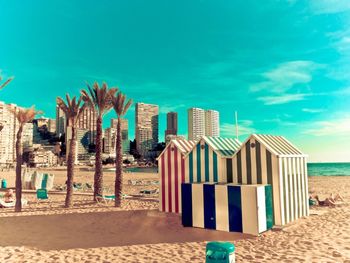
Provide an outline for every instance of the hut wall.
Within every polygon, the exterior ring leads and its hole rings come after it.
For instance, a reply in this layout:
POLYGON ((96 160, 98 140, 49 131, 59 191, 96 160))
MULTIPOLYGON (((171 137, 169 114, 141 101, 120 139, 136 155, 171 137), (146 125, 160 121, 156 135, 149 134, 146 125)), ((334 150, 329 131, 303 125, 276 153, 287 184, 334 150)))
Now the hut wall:
POLYGON ((279 167, 280 187, 281 197, 280 195, 281 212, 280 210, 281 224, 283 225, 293 221, 301 217, 309 215, 308 191, 307 162, 306 157, 283 157, 278 159, 279 167))
POLYGON ((166 212, 181 213, 181 184, 185 179, 185 165, 183 155, 173 143, 166 149, 158 161, 158 171, 160 180, 159 209, 161 211, 166 212))
POLYGON ((276 225, 283 225, 293 221, 300 217, 309 215, 308 197, 306 157, 278 157, 272 153, 262 144, 252 137, 239 152, 231 159, 233 164, 233 183, 242 184, 272 184, 273 200, 274 220, 276 225))
POLYGON ((272 187, 274 220, 277 225, 281 225, 280 198, 279 178, 278 171, 278 162, 277 157, 268 150, 263 145, 253 138, 251 138, 233 158, 227 159, 232 161, 232 182, 238 184, 270 184, 272 187))
POLYGON ((189 183, 200 182, 225 182, 226 180, 222 171, 222 162, 220 157, 212 149, 209 145, 203 142, 197 144, 195 148, 189 153, 185 160, 185 182, 189 183))
POLYGON ((196 227, 226 231, 239 232, 256 235, 265 231, 273 227, 272 196, 271 185, 241 185, 225 184, 191 183, 182 183, 183 192, 182 199, 183 204, 182 221, 184 226, 196 227))

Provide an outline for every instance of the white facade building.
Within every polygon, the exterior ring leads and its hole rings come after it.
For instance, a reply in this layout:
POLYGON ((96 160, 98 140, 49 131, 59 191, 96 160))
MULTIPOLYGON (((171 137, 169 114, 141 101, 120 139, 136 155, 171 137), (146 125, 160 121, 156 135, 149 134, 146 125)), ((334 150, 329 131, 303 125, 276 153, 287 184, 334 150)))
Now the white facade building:
POLYGON ((139 153, 143 156, 145 156, 157 146, 158 142, 158 131, 159 109, 158 105, 149 104, 141 103, 136 103, 135 110, 135 130, 136 146, 139 153))
POLYGON ((188 111, 188 139, 191 140, 197 140, 201 137, 205 135, 205 112, 203 109, 197 108, 190 108, 188 111))
MULTIPOLYGON (((4 102, 0 102, 0 125, 2 126, 2 130, 0 132, 0 165, 9 165, 13 164, 16 160, 16 153, 15 149, 16 137, 19 126, 19 124, 16 118, 14 113, 19 107, 14 104, 5 104, 4 102)), ((24 125, 22 137, 23 148, 27 148, 32 146, 33 142, 33 123, 28 123, 24 125)))
POLYGON ((220 136, 219 123, 219 112, 214 110, 206 110, 205 113, 205 135, 208 136, 214 137, 218 137, 220 136))

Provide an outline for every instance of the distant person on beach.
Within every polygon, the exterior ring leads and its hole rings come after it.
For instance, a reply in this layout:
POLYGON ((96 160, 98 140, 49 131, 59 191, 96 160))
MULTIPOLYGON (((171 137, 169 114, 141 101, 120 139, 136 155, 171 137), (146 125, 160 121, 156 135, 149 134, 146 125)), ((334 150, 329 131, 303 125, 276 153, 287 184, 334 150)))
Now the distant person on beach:
POLYGON ((8 189, 4 195, 4 200, 6 203, 10 203, 14 201, 15 199, 15 195, 12 189, 8 189))
POLYGON ((320 200, 317 194, 316 196, 315 194, 314 199, 311 195, 309 199, 310 201, 315 200, 317 201, 318 205, 323 206, 328 206, 335 207, 336 205, 336 201, 344 201, 343 197, 338 193, 339 194, 333 195, 333 193, 327 198, 324 199, 326 200, 320 200))

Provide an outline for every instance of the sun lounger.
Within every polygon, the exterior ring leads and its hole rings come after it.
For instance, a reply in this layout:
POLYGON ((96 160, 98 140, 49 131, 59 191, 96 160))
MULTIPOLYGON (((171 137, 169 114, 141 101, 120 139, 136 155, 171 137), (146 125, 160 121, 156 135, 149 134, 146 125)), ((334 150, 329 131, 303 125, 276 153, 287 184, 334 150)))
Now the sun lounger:
MULTIPOLYGON (((16 203, 16 200, 15 200, 11 202, 6 202, 2 199, 0 199, 0 207, 7 208, 14 207, 16 203)), ((22 198, 22 206, 23 206, 27 205, 28 201, 27 200, 22 198)))
POLYGON ((96 199, 98 203, 104 202, 102 203, 107 204, 114 201, 115 199, 115 195, 101 195, 97 194, 97 198, 96 199))
MULTIPOLYGON (((108 195, 99 195, 98 193, 97 198, 97 202, 100 203, 108 204, 113 202, 115 200, 115 196, 114 194, 108 195)), ((122 195, 122 199, 126 199, 131 198, 133 197, 131 195, 123 194, 122 195)))

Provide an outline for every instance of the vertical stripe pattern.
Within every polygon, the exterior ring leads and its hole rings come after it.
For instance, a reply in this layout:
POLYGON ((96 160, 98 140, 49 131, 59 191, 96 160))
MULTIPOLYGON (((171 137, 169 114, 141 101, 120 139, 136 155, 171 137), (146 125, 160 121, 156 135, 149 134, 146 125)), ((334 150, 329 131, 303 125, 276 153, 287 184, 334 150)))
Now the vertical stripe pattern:
POLYGON ((272 190, 270 185, 240 185, 201 183, 182 183, 182 189, 183 195, 182 200, 183 204, 182 215, 182 225, 189 226, 235 232, 241 232, 249 234, 257 235, 273 227, 272 198, 272 190))
POLYGON ((185 182, 187 177, 189 179, 189 171, 188 167, 189 163, 185 161, 184 157, 186 153, 185 150, 190 150, 194 143, 194 142, 183 140, 173 140, 166 148, 162 153, 158 159, 159 169, 158 168, 160 184, 159 203, 159 210, 165 212, 177 213, 181 213, 182 208, 182 204, 181 200, 182 192, 181 183, 185 182))
MULTIPOLYGON (((238 151, 232 158, 233 182, 240 184, 270 184, 272 187, 272 207, 274 215, 274 222, 278 225, 284 225, 308 214, 308 199, 307 176, 306 157, 302 156, 301 152, 284 139, 277 136, 272 136, 252 135, 249 139, 238 151), (288 154, 285 156, 279 156, 283 154, 288 154)), ((227 168, 227 174, 230 175, 230 166, 226 164, 227 168)))

